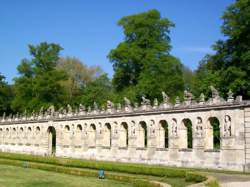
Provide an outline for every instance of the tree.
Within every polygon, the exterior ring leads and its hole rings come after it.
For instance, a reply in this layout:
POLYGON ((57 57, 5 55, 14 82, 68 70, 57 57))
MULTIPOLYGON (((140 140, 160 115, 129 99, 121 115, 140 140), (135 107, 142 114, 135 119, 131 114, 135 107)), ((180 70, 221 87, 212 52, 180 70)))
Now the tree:
POLYGON ((12 103, 12 108, 16 111, 22 112, 26 109, 30 112, 34 110, 38 111, 42 106, 48 107, 50 105, 60 106, 67 103, 65 103, 67 96, 64 89, 61 85, 61 81, 66 80, 67 76, 64 71, 60 71, 56 69, 56 65, 59 58, 59 52, 63 49, 58 45, 53 43, 49 44, 44 42, 36 46, 32 45, 29 45, 29 49, 32 59, 30 60, 24 59, 18 67, 18 71, 21 77, 15 78, 15 82, 14 87, 15 97, 12 103))
MULTIPOLYGON (((227 8, 222 18, 223 20, 223 24, 221 28, 222 32, 226 37, 226 40, 221 40, 217 41, 213 47, 216 52, 216 55, 209 55, 206 59, 206 64, 199 68, 203 68, 206 67, 208 73, 202 77, 203 81, 198 82, 198 87, 202 86, 205 80, 211 84, 216 81, 217 86, 225 97, 229 89, 230 89, 237 94, 242 95, 247 99, 250 98, 250 76, 249 78, 250 70, 250 21, 250 0, 238 0, 227 8)), ((198 68, 198 73, 200 70, 198 68)))
POLYGON ((0 115, 2 115, 5 111, 8 115, 8 113, 12 112, 10 106, 11 98, 12 100, 13 96, 12 90, 10 85, 9 85, 5 82, 5 78, 4 76, 0 74, 0 115))
POLYGON ((169 43, 170 39, 168 34, 170 27, 174 25, 167 19, 161 18, 160 13, 156 10, 150 10, 150 11, 125 17, 122 18, 118 23, 118 25, 123 27, 125 37, 124 41, 119 44, 116 49, 111 50, 108 56, 110 60, 113 64, 114 71, 113 84, 114 88, 119 91, 129 86, 133 86, 137 84, 140 74, 146 67, 145 67, 147 63, 153 63, 163 56, 167 54, 171 48, 169 43))
MULTIPOLYGON (((118 25, 123 27, 125 38, 115 49, 111 50, 108 56, 112 64, 113 64, 114 74, 112 82, 115 91, 119 93, 124 93, 128 92, 131 96, 139 98, 142 94, 148 96, 151 100, 155 97, 161 98, 160 96, 162 89, 171 95, 176 95, 180 90, 183 91, 183 83, 181 63, 174 57, 169 54, 170 49, 171 49, 169 33, 172 26, 174 26, 172 22, 165 18, 162 18, 160 14, 157 10, 150 10, 143 13, 123 17, 118 23, 118 25)), ((133 100, 136 98, 129 98, 133 100)))
POLYGON ((95 102, 100 105, 98 106, 105 105, 106 105, 106 101, 109 100, 111 100, 113 98, 112 93, 112 86, 110 81, 106 74, 104 74, 100 76, 93 81, 88 84, 83 91, 80 102, 87 106, 93 106, 94 101, 95 102))
POLYGON ((95 66, 89 67, 85 64, 82 63, 79 59, 70 57, 65 57, 67 58, 60 58, 57 63, 57 70, 61 70, 66 72, 68 76, 68 79, 62 82, 63 87, 65 87, 69 98, 70 103, 76 103, 76 102, 81 95, 83 90, 88 84, 92 82, 99 77, 99 76, 103 74, 102 70, 99 66, 95 66))

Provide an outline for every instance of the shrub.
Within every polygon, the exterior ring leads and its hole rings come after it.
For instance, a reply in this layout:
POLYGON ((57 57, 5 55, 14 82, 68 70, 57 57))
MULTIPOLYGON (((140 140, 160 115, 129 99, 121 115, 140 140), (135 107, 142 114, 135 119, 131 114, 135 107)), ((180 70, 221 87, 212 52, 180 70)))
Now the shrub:
POLYGON ((207 177, 199 173, 193 172, 186 172, 185 180, 188 182, 193 182, 197 183, 205 181, 207 178, 207 177))

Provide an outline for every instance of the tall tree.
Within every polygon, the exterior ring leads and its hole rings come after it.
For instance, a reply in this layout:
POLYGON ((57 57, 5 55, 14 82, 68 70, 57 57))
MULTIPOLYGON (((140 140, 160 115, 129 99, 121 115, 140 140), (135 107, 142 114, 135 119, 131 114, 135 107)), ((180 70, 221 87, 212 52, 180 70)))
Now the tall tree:
POLYGON ((61 81, 64 81, 67 77, 65 71, 60 71, 56 69, 56 65, 59 58, 59 52, 63 49, 58 45, 53 43, 49 44, 44 42, 36 46, 32 45, 29 45, 29 49, 32 59, 30 60, 24 59, 18 67, 19 77, 15 79, 14 89, 15 93, 15 97, 12 103, 12 108, 17 111, 22 112, 26 109, 31 112, 33 110, 39 110, 43 106, 47 107, 52 104, 56 106, 59 106, 66 103, 64 103, 67 97, 64 89, 61 85, 61 81))
MULTIPOLYGON (((174 73, 181 82, 177 85, 178 89, 183 89, 183 85, 182 74, 178 70, 181 65, 180 62, 169 54, 170 49, 171 49, 169 33, 172 26, 174 26, 172 22, 165 18, 162 18, 160 14, 157 10, 150 10, 143 13, 123 17, 118 23, 118 25, 123 27, 125 37, 123 42, 120 43, 115 49, 111 50, 108 56, 113 65, 114 70, 114 74, 112 82, 114 89, 118 92, 123 92, 128 89, 131 94, 131 90, 135 90, 139 93, 142 93, 151 98, 157 96, 155 93, 160 90, 169 88, 175 85, 168 86, 172 80, 171 77, 174 73), (171 70, 175 71, 168 75, 170 69, 171 70)), ((130 95, 136 95, 135 93, 130 95)))
POLYGON ((73 57, 67 57, 65 58, 60 58, 57 63, 57 70, 61 70, 66 72, 68 76, 68 79, 62 82, 63 88, 64 86, 66 90, 69 97, 69 100, 71 104, 77 103, 77 102, 82 94, 84 88, 89 84, 95 80, 101 75, 103 74, 103 73, 102 69, 98 66, 90 66, 90 67, 83 63, 78 59, 73 57))
POLYGON ((5 78, 4 76, 0 74, 0 114, 1 116, 4 112, 8 113, 12 112, 10 106, 11 101, 13 97, 13 95, 12 90, 10 85, 9 85, 5 82, 5 78))
MULTIPOLYGON (((228 90, 230 89, 237 94, 241 94, 246 98, 250 98, 250 76, 249 78, 250 70, 250 7, 250 0, 235 0, 237 1, 227 8, 222 18, 223 20, 223 24, 221 28, 222 32, 226 37, 226 40, 221 40, 217 41, 213 47, 217 54, 208 56, 204 65, 199 67, 198 72, 202 69, 206 68, 206 74, 201 78, 212 84, 216 79, 216 83, 221 92, 225 95, 228 90)), ((202 85, 204 81, 200 81, 198 87, 202 85)))

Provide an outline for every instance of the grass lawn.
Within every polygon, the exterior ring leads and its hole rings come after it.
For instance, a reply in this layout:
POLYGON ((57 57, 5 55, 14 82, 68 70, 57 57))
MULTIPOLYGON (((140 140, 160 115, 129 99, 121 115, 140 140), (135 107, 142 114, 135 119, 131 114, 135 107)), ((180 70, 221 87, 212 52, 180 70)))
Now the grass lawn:
POLYGON ((0 187, 132 187, 132 184, 127 183, 113 180, 106 180, 108 179, 101 180, 97 178, 91 177, 83 177, 64 174, 46 171, 35 169, 16 167, 14 166, 0 165, 0 187))

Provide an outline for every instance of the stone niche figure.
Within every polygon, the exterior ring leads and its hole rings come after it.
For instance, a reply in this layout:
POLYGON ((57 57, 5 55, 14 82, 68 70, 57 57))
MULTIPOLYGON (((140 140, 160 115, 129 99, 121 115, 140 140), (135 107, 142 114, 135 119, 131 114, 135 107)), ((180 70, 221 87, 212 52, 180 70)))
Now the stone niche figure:
POLYGON ((149 132, 151 137, 155 137, 155 125, 154 121, 150 121, 149 130, 149 132))
POLYGON ((203 119, 199 118, 197 119, 196 132, 195 133, 196 137, 200 137, 199 138, 203 137, 203 133, 202 120, 203 119))
POLYGON ((227 115, 226 114, 224 121, 224 137, 231 137, 232 135, 231 118, 230 120, 230 117, 227 115))
POLYGON ((177 128, 177 124, 175 120, 172 120, 172 126, 171 124, 172 129, 171 127, 172 136, 174 137, 177 137, 178 135, 177 128))

